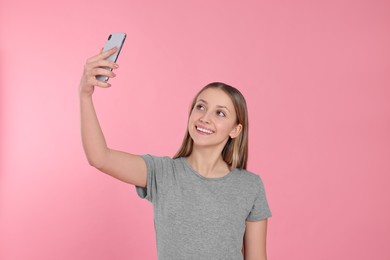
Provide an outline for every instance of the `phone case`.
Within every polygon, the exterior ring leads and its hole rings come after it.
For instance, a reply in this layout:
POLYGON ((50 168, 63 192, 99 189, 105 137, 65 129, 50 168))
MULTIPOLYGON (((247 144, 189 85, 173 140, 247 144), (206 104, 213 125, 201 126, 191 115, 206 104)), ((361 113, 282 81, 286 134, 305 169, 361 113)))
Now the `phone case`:
MULTIPOLYGON (((124 33, 111 33, 109 36, 107 41, 103 49, 103 51, 105 51, 113 48, 116 47, 118 48, 118 51, 112 55, 105 59, 111 61, 116 62, 121 51, 123 45, 126 38, 126 34, 124 33)), ((107 82, 109 78, 106 76, 97 75, 96 78, 101 81, 107 82)), ((105 67, 105 69, 109 70, 113 70, 110 68, 105 67)))

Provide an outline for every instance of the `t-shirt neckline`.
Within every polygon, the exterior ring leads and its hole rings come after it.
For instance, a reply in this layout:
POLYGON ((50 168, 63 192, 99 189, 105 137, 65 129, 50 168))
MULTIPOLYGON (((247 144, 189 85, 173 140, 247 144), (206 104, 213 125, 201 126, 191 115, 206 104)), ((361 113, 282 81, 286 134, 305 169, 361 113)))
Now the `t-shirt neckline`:
POLYGON ((217 177, 213 178, 206 177, 202 175, 194 169, 192 167, 189 163, 185 157, 180 157, 181 160, 185 166, 186 167, 198 177, 204 180, 211 181, 216 181, 223 180, 231 176, 235 170, 235 168, 231 170, 225 175, 221 177, 217 177))

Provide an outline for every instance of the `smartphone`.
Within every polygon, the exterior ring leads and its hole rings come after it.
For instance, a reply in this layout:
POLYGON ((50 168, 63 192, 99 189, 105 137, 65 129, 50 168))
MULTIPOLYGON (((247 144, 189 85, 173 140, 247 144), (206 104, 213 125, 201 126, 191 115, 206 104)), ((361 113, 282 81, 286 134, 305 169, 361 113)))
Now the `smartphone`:
MULTIPOLYGON (((103 51, 104 51, 117 47, 118 51, 113 54, 107 58, 105 59, 111 61, 116 62, 121 51, 121 50, 126 38, 126 33, 120 32, 122 33, 111 33, 108 38, 104 46, 103 51)), ((107 82, 109 78, 106 76, 99 75, 95 77, 101 81, 107 82)), ((105 67, 105 69, 109 70, 113 70, 110 68, 105 67)))

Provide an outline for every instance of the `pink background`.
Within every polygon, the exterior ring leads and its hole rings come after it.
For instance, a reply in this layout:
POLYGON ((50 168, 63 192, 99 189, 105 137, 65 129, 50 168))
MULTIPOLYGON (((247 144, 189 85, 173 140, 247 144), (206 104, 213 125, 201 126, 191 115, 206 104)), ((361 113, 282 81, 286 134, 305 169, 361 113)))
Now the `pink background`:
POLYGON ((265 184, 273 215, 269 222, 268 251, 269 259, 325 260, 334 259, 390 259, 390 82, 390 2, 385 0, 257 1, 94 1, 0 0, 0 121, 1 125, 0 200, 0 260, 39 259, 73 260, 90 259, 156 259, 152 207, 148 202, 137 198, 134 188, 100 173, 88 165, 82 150, 79 131, 78 84, 85 60, 100 51, 109 32, 124 31, 129 35, 119 61, 118 77, 112 80, 114 88, 96 91, 95 102, 107 140, 111 147, 137 153, 149 153, 157 155, 174 155, 185 132, 188 105, 193 95, 204 85, 212 81, 223 81, 241 89, 248 101, 250 113, 250 154, 249 169, 261 175, 265 184))

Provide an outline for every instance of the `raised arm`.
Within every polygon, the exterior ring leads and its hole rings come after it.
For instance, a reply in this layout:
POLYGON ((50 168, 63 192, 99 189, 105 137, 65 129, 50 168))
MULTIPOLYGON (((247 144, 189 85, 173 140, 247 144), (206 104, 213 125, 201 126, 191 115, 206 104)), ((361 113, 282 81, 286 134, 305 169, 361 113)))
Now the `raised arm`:
POLYGON ((95 110, 92 97, 95 87, 109 88, 111 84, 97 80, 95 76, 100 75, 108 76, 110 78, 115 77, 114 72, 101 68, 104 67, 109 67, 113 69, 117 69, 118 65, 105 59, 118 50, 115 48, 99 54, 88 59, 84 67, 84 72, 81 79, 79 89, 81 125, 81 134, 84 151, 88 160, 89 164, 95 167, 101 171, 114 177, 122 181, 142 187, 146 187, 146 166, 144 160, 139 156, 111 149, 107 146, 104 135, 99 123, 95 110))

